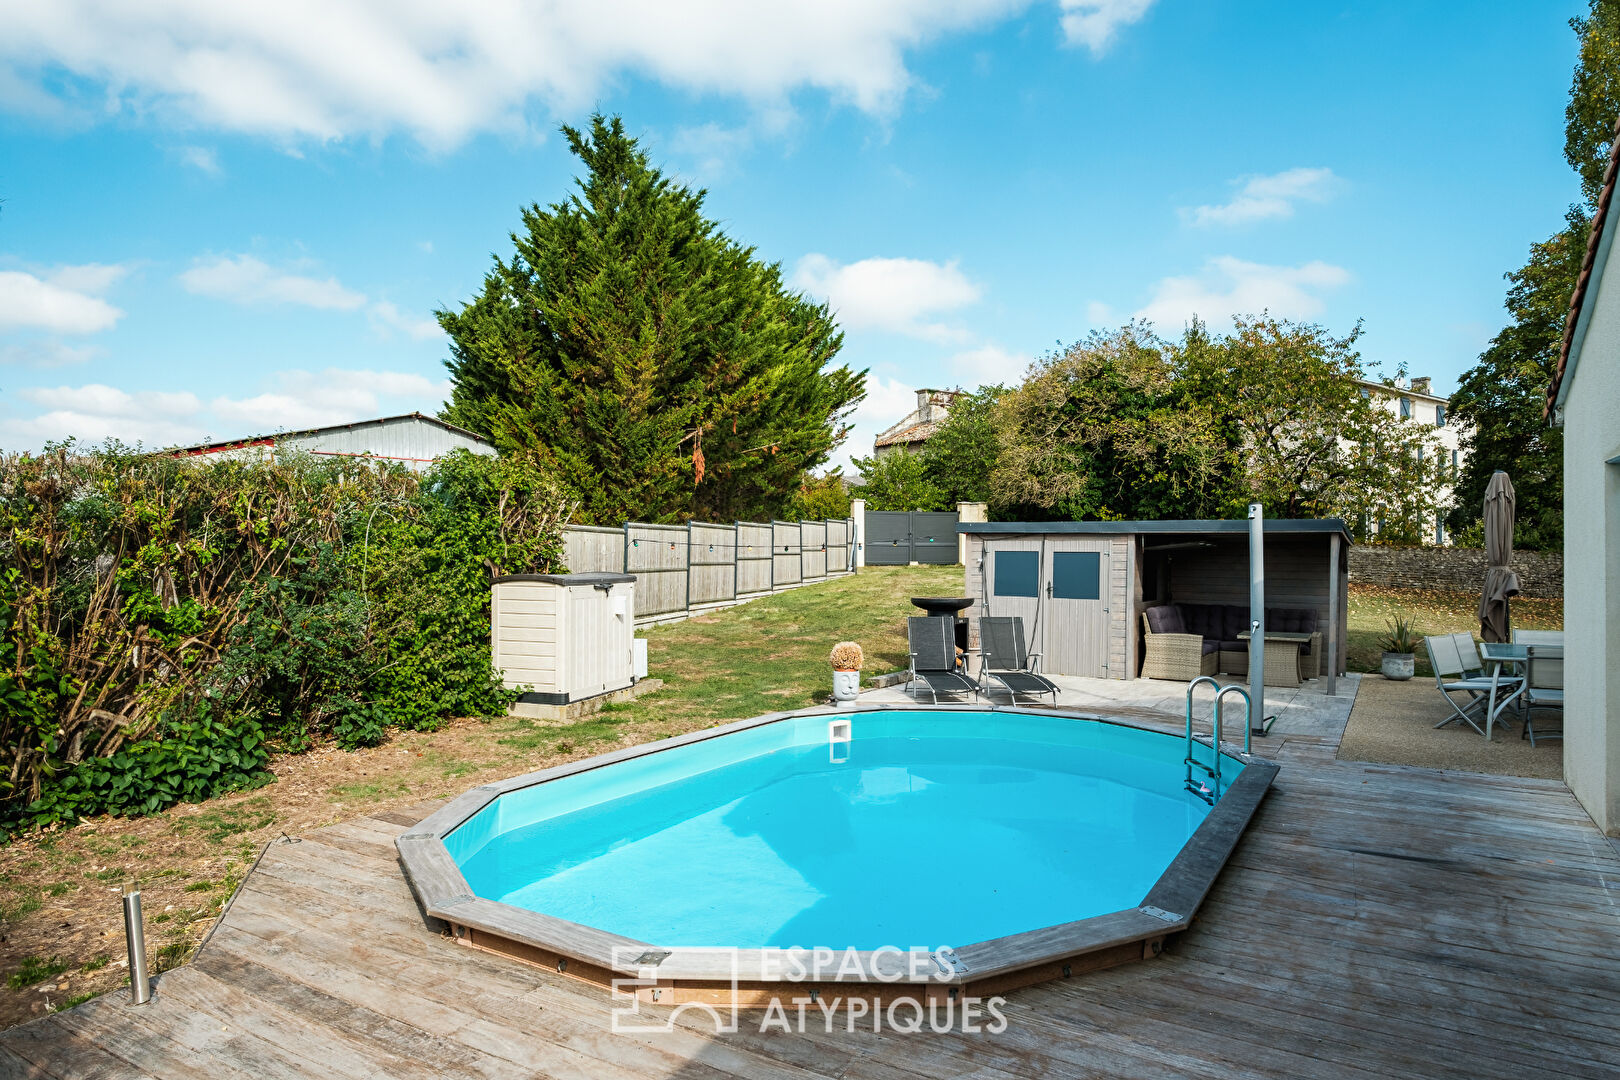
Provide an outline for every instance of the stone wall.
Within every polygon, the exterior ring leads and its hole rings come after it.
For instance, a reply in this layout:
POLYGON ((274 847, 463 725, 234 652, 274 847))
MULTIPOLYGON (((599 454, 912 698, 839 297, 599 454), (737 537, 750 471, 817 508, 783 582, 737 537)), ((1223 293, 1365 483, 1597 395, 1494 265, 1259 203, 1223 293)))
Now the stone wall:
MULTIPOLYGON (((1393 547, 1373 545, 1355 545, 1349 551, 1349 570, 1351 583, 1406 588, 1421 588, 1477 592, 1482 585, 1486 564, 1484 550, 1446 547, 1393 547)), ((1559 598, 1563 597, 1563 559, 1560 553, 1515 551, 1512 566, 1520 578, 1522 594, 1527 596, 1559 598)))

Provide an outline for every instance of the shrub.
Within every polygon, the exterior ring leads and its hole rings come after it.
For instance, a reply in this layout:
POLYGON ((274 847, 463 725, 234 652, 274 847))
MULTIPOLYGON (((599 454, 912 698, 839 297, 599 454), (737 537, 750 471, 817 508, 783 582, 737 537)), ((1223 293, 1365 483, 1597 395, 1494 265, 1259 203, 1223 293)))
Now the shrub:
POLYGON ((296 457, 257 462, 204 462, 131 452, 115 444, 87 452, 66 445, 0 458, 0 749, 0 820, 41 824, 97 812, 140 813, 263 781, 267 741, 293 751, 328 736, 347 748, 376 744, 389 726, 426 727, 457 714, 503 710, 511 698, 490 666, 487 586, 491 572, 551 570, 568 506, 551 477, 526 459, 494 459, 456 452, 422 476, 375 463, 296 457))

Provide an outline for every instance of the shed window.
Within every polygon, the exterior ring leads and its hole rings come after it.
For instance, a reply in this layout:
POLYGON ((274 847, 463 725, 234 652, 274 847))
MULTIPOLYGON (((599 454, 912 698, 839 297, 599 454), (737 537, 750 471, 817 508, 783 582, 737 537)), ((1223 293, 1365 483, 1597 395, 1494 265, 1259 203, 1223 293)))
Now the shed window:
POLYGON ((1406 397, 1401 397, 1399 405, 1399 414, 1402 419, 1412 419, 1412 402, 1410 398, 1406 397))
POLYGON ((1038 596, 1039 559, 1038 553, 1033 551, 996 551, 993 556, 994 568, 994 595, 1006 597, 1028 597, 1033 598, 1038 596))
POLYGON ((1052 597, 1059 599, 1097 600, 1101 598, 1100 567, 1100 552, 1054 552, 1052 564, 1052 597))
POLYGON ((1446 426, 1446 410, 1444 405, 1436 405, 1436 415, 1435 426, 1439 428, 1446 426))

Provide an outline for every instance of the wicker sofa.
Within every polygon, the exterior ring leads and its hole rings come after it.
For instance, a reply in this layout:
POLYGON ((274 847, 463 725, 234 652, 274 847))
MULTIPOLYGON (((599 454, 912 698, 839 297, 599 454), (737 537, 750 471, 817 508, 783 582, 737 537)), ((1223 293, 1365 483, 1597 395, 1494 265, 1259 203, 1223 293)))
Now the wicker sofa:
MULTIPOLYGON (((1141 673, 1142 677, 1184 681, 1215 673, 1246 674, 1248 669, 1248 643, 1237 636, 1249 628, 1249 608, 1231 605, 1168 603, 1146 608, 1143 613, 1145 655, 1141 673)), ((1267 608, 1265 616, 1267 630, 1311 634, 1310 642, 1301 649, 1301 678, 1316 678, 1320 672, 1322 641, 1315 609, 1267 608)))

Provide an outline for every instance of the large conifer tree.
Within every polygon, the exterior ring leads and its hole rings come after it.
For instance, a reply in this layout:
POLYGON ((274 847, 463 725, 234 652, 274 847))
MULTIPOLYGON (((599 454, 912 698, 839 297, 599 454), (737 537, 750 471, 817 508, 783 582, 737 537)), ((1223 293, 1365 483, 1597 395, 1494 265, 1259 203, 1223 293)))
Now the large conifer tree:
POLYGON ((527 447, 550 459, 581 498, 580 521, 757 519, 779 514, 797 491, 804 472, 824 462, 846 433, 845 416, 864 395, 864 375, 831 363, 843 342, 828 310, 785 288, 779 269, 727 237, 702 212, 704 193, 673 183, 652 166, 618 119, 593 116, 588 134, 565 126, 562 132, 586 169, 575 194, 548 208, 528 207, 510 259, 496 258, 481 294, 458 310, 437 313, 452 342, 452 397, 443 418, 489 437, 503 452, 527 447))

